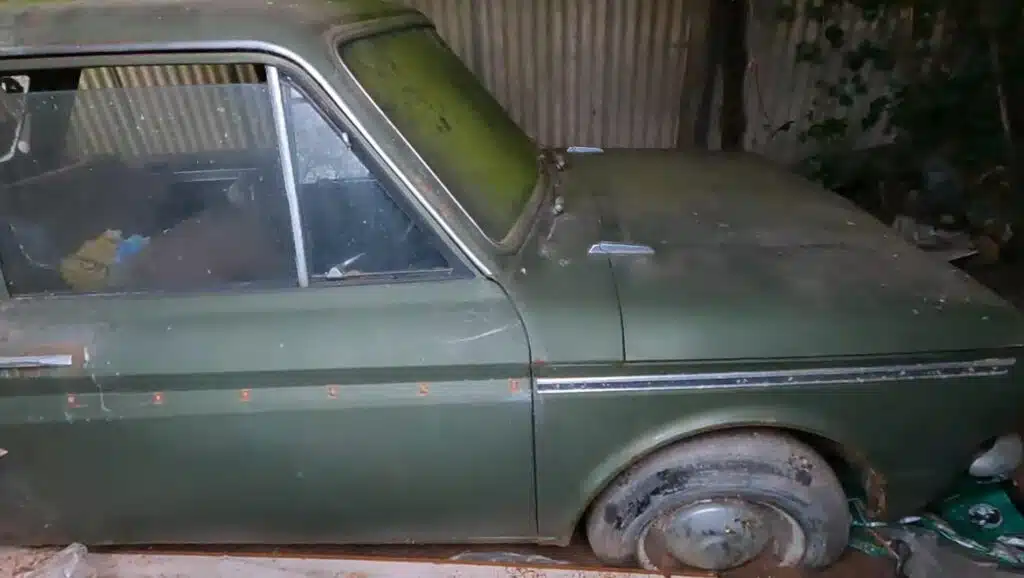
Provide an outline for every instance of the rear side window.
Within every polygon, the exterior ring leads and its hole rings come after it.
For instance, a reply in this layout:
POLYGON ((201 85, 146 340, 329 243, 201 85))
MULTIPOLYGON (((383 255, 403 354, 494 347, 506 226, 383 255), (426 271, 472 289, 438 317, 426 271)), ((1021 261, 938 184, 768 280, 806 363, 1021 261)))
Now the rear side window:
POLYGON ((414 219, 410 211, 397 202, 400 197, 391 190, 387 180, 379 177, 348 135, 331 124, 322 111, 290 78, 285 77, 283 84, 288 131, 293 155, 295 176, 303 229, 305 255, 311 281, 335 281, 349 278, 399 274, 410 272, 452 272, 437 239, 414 219))

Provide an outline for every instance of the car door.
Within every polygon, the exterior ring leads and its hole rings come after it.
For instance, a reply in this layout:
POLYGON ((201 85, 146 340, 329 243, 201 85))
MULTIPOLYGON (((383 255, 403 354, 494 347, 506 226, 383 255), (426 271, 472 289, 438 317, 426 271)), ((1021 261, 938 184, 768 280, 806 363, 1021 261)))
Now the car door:
POLYGON ((397 186, 339 125, 273 69, 254 64, 214 65, 192 55, 180 64, 204 64, 208 75, 178 66, 120 66, 64 71, 81 77, 77 90, 47 90, 46 83, 28 97, 33 110, 52 111, 54 119, 33 118, 33 126, 63 127, 68 140, 62 156, 37 159, 41 171, 3 187, 0 255, 7 294, 0 304, 0 490, 0 541, 24 543, 381 542, 523 537, 535 534, 529 357, 524 327, 501 287, 473 272, 397 186), (176 158, 198 159, 189 170, 168 170, 176 158), (304 106, 303 130, 292 127, 304 106))

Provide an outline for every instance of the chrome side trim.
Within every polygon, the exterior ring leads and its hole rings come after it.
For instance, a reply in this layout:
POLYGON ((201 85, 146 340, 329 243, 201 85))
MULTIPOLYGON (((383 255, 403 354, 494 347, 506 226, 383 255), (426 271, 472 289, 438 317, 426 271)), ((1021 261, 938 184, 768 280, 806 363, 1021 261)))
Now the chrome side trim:
POLYGON ((648 245, 619 242, 602 241, 592 245, 588 251, 588 255, 653 255, 656 251, 648 245))
POLYGON ((285 112, 285 101, 279 72, 276 66, 267 66, 267 79, 272 103, 273 113, 279 148, 286 195, 288 201, 295 256, 295 263, 299 286, 304 288, 309 286, 309 277, 307 266, 300 206, 298 196, 285 112))
POLYGON ((600 147, 584 146, 569 146, 566 151, 567 153, 572 154, 600 154, 604 152, 604 149, 600 147))
POLYGON ((657 375, 539 378, 536 383, 536 392, 543 394, 696 390, 732 388, 759 388, 779 386, 797 386, 918 380, 938 380, 971 377, 993 377, 1006 375, 1017 362, 1016 358, 990 358, 970 361, 851 367, 830 367, 803 369, 710 373, 694 373, 657 375))
POLYGON ((6 356, 0 357, 0 370, 5 369, 33 369, 46 368, 69 367, 73 366, 73 356, 68 354, 55 354, 53 355, 37 355, 15 356, 6 356))

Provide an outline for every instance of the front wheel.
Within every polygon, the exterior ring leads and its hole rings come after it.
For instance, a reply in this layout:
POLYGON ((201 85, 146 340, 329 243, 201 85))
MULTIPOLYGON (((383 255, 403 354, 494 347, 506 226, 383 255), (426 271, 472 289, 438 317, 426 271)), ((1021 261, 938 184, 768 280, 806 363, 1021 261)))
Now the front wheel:
POLYGON ((842 485, 824 459, 803 443, 784 433, 768 430, 736 430, 703 436, 660 450, 623 472, 596 500, 587 517, 587 536, 593 551, 603 562, 615 565, 637 563, 650 570, 660 571, 680 565, 710 571, 733 569, 767 553, 773 555, 780 566, 825 567, 839 558, 847 544, 851 519, 842 485))

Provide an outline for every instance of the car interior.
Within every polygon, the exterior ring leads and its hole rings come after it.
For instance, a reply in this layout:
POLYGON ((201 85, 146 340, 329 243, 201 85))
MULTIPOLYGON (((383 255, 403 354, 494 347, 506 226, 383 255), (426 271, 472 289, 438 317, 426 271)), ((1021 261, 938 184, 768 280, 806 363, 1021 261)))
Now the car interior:
MULTIPOLYGON (((129 157, 103 154, 71 162, 54 137, 67 132, 39 130, 43 127, 58 128, 62 115, 66 125, 69 114, 61 108, 74 107, 74 99, 61 95, 29 101, 29 111, 35 111, 31 154, 0 166, 0 216, 0 256, 8 288, 12 294, 82 292, 62 274, 62 263, 77 252, 86 269, 111 266, 87 255, 86 244, 116 231, 120 239, 138 236, 146 244, 117 275, 105 275, 104 285, 89 287, 90 292, 214 288, 237 283, 268 283, 293 285, 297 282, 291 223, 277 148, 129 157)), ((298 185, 308 268, 312 279, 331 280, 347 275, 447 268, 446 259, 427 235, 373 178, 321 178, 298 185)), ((34 80, 33 88, 46 85, 34 80)))

